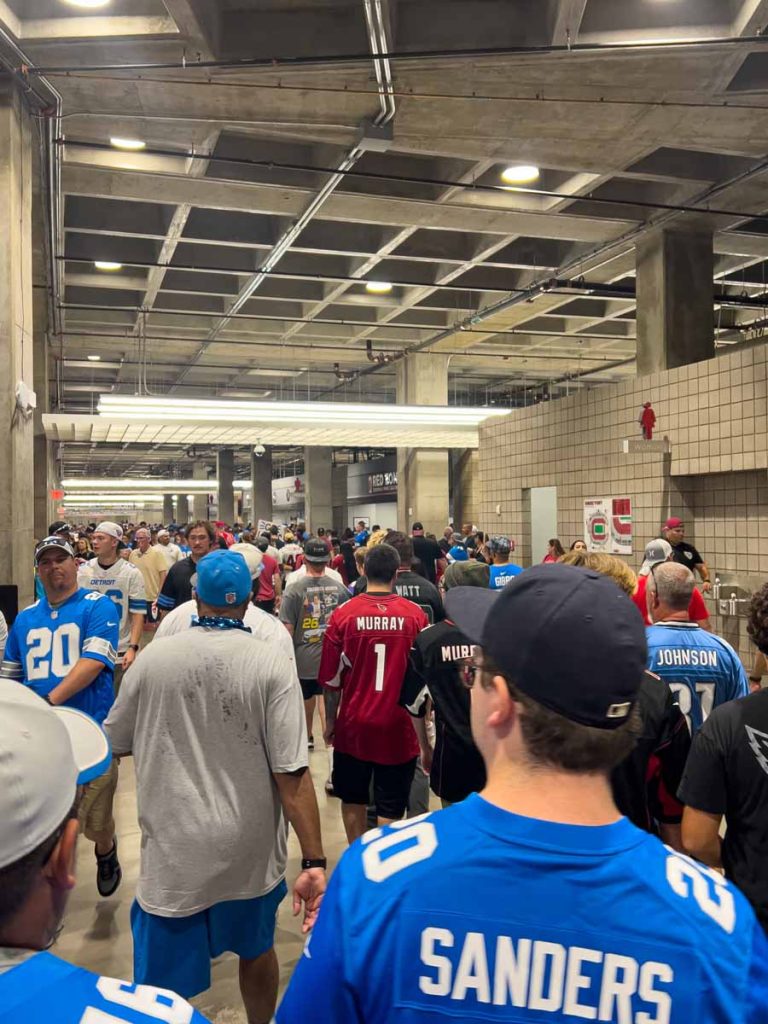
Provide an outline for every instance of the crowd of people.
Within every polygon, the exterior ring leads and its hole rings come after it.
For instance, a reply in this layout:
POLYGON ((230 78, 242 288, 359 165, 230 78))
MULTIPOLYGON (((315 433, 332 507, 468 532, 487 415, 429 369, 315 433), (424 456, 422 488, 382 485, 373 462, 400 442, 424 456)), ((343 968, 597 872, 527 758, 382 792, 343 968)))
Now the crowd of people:
MULTIPOLYGON (((624 1024, 675 1024, 693 1016, 703 1022, 764 1024, 768 1015, 768 699, 727 642, 713 632, 705 599, 711 573, 678 519, 669 519, 647 545, 638 575, 620 558, 551 539, 542 563, 526 568, 513 561, 514 539, 484 533, 468 523, 433 536, 416 520, 408 533, 358 522, 340 532, 300 523, 260 530, 238 524, 54 523, 33 551, 37 600, 19 613, 6 634, 0 672, 0 1022, 36 1020, 32 1007, 42 988, 63 1008, 56 1021, 201 1021, 186 1001, 210 987, 211 960, 227 950, 239 957, 239 984, 249 1024, 316 1022, 416 1022, 435 1014, 467 1021, 601 1020, 624 1024), (102 979, 46 953, 58 933, 75 876, 74 853, 78 830, 93 844, 98 892, 107 899, 123 882, 113 810, 122 758, 134 759, 141 852, 132 913, 133 980, 102 979), (307 942, 279 1008, 275 921, 289 885, 307 942), (349 847, 329 879, 315 782, 337 800, 349 847), (302 853, 297 877, 287 879, 289 826, 302 853), (329 762, 310 759, 322 735, 329 762)), ((768 655, 768 584, 752 601, 748 631, 759 652, 768 655)))

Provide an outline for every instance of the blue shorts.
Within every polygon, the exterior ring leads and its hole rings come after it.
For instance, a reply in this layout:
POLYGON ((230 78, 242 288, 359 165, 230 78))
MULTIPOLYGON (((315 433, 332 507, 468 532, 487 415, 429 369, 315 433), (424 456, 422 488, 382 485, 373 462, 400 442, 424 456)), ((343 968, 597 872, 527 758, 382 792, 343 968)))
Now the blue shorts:
POLYGON ((191 916, 170 918, 146 913, 135 900, 130 911, 134 953, 134 983, 172 990, 187 999, 209 989, 211 982, 210 962, 227 950, 245 959, 254 959, 269 951, 274 943, 277 910, 287 891, 286 882, 282 880, 275 888, 263 896, 248 900, 223 901, 191 916))

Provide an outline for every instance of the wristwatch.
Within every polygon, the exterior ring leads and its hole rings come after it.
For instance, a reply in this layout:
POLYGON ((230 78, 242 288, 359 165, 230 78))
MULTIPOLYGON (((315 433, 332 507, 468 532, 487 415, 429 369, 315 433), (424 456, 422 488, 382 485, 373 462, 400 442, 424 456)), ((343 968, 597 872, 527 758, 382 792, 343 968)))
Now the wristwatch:
POLYGON ((140 648, 140 644, 129 644, 127 649, 130 650, 134 650, 132 651, 138 652, 140 648))
POLYGON ((303 858, 301 862, 301 870, 307 870, 315 868, 320 868, 324 870, 327 868, 327 858, 303 858))

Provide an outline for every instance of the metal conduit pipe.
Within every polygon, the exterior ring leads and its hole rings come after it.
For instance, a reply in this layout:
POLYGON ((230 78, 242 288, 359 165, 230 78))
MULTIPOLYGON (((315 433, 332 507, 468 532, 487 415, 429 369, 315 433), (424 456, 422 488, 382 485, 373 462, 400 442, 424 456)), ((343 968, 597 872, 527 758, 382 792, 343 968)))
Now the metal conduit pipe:
MULTIPOLYGON (((353 167, 365 150, 357 145, 352 148, 304 211, 276 243, 260 270, 246 283, 227 312, 211 330, 199 351, 182 372, 171 390, 183 382, 192 367, 196 365, 211 343, 259 288, 273 269, 320 210, 342 181, 347 171, 353 167)), ((379 93, 380 111, 374 123, 378 126, 390 122, 395 114, 394 91, 389 62, 385 60, 375 60, 375 65, 380 86, 379 93)), ((381 0, 364 0, 371 52, 375 56, 386 52, 387 45, 381 0)))

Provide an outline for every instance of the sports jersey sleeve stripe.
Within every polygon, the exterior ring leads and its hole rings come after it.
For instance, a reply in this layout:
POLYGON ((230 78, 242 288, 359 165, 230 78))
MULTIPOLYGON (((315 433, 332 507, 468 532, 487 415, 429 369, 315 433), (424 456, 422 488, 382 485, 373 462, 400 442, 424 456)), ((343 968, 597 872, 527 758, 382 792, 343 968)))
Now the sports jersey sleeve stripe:
POLYGON ((140 612, 145 614, 147 610, 147 601, 138 599, 130 598, 128 604, 129 612, 136 613, 140 612))
POLYGON ((117 657, 117 652, 113 645, 107 640, 100 637, 89 637, 84 642, 82 648, 82 656, 102 660, 111 667, 114 663, 117 657))
POLYGON ((22 663, 14 661, 3 660, 0 666, 0 678, 6 678, 16 680, 24 680, 22 663))
POLYGON ((166 610, 172 610, 176 605, 175 599, 161 592, 158 596, 156 602, 159 608, 166 610))

